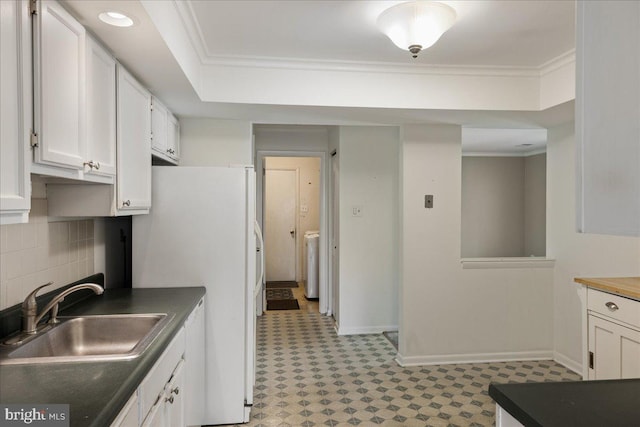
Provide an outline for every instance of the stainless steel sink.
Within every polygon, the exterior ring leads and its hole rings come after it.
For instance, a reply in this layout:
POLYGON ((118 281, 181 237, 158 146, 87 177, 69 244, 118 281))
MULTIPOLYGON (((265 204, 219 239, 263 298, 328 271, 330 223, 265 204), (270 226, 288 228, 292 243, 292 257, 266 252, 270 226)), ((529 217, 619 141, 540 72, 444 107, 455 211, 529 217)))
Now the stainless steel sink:
POLYGON ((19 364, 96 361, 119 360, 132 359, 140 355, 152 342, 173 317, 166 314, 119 314, 115 315, 102 315, 60 318, 61 323, 50 327, 33 338, 18 345, 0 345, 0 365, 19 364))

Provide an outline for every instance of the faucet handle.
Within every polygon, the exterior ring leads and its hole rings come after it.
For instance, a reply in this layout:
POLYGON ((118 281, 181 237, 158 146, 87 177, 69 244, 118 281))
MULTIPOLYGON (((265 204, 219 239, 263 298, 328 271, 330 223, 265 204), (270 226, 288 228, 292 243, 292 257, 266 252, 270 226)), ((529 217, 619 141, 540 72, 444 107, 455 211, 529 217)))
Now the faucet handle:
POLYGON ((54 281, 51 281, 34 289, 31 293, 29 293, 25 299, 22 304, 23 310, 27 309, 36 309, 37 305, 36 302, 35 297, 38 291, 43 288, 48 286, 53 285, 54 281))

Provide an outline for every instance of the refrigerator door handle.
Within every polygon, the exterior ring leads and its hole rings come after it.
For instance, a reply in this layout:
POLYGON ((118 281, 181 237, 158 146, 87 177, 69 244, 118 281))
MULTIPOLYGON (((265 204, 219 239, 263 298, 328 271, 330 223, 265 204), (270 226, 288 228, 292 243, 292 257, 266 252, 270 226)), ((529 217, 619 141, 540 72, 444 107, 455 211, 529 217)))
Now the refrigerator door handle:
POLYGON ((260 274, 255 286, 254 291, 254 299, 261 292, 262 288, 262 284, 264 276, 264 242, 261 229, 257 221, 254 221, 254 232, 260 243, 260 274))

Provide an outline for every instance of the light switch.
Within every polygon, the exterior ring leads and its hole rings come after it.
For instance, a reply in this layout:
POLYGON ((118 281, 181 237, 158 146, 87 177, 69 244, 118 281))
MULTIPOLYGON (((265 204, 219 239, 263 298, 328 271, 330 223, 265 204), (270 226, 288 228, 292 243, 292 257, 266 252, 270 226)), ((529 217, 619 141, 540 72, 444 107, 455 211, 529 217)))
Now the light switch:
POLYGON ((433 208, 433 195, 425 195, 425 208, 433 208))

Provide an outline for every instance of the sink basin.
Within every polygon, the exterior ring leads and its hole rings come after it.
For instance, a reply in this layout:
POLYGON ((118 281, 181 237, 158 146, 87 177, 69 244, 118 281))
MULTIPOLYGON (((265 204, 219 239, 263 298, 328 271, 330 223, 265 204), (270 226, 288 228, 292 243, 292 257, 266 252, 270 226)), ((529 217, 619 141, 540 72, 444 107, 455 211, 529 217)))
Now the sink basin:
POLYGON ((132 359, 140 355, 153 341, 171 319, 167 314, 120 314, 73 317, 59 317, 61 322, 20 345, 2 345, 0 351, 0 365, 13 364, 122 360, 132 359))

